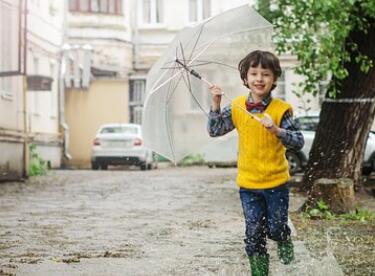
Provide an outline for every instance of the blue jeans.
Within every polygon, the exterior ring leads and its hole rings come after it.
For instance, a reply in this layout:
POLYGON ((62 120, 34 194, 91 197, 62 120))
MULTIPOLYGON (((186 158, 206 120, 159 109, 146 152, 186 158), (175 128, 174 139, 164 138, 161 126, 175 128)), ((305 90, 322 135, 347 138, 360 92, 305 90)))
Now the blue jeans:
POLYGON ((267 255, 266 242, 267 235, 271 239, 277 241, 284 241, 289 239, 291 231, 287 224, 288 220, 289 194, 289 188, 287 184, 271 189, 257 190, 240 188, 240 197, 242 204, 246 227, 245 249, 248 256, 257 255, 267 255))

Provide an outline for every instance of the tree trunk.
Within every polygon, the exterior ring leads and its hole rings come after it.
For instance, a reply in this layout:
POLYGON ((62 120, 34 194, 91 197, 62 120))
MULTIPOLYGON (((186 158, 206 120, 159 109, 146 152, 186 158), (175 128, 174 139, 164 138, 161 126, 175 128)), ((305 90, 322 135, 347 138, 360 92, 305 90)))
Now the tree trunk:
MULTIPOLYGON (((310 154, 308 163, 302 183, 304 190, 311 191, 313 184, 317 179, 324 178, 334 179, 339 178, 348 178, 352 179, 356 188, 360 186, 362 164, 367 137, 373 121, 375 112, 375 26, 374 19, 369 19, 371 26, 366 34, 363 31, 353 30, 350 34, 347 41, 351 41, 357 43, 359 50, 362 54, 367 55, 372 61, 374 66, 366 73, 362 72, 352 56, 351 61, 345 64, 345 68, 349 71, 349 75, 345 80, 341 81, 340 93, 337 95, 335 100, 323 102, 320 116, 320 120, 310 154)), ((310 200, 314 200, 310 192, 310 200)), ((331 193, 336 192, 333 188, 331 193)))
MULTIPOLYGON (((353 211, 355 207, 355 201, 353 180, 346 178, 330 179, 324 178, 316 180, 313 186, 311 194, 311 198, 318 200, 323 200, 329 207, 329 209, 335 213, 343 213, 353 211)), ((315 202, 312 203, 315 204, 315 202)))

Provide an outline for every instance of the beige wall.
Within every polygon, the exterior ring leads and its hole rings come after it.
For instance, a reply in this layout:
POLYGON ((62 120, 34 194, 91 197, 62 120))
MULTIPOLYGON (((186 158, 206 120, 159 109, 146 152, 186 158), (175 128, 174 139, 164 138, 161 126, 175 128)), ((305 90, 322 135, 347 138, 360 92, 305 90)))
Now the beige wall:
POLYGON ((128 79, 123 80, 93 80, 88 91, 79 90, 75 89, 66 91, 65 104, 65 110, 66 120, 70 130, 68 151, 73 158, 67 162, 67 167, 86 168, 90 168, 91 149, 92 143, 99 126, 106 123, 125 123, 129 122, 128 100, 128 79))

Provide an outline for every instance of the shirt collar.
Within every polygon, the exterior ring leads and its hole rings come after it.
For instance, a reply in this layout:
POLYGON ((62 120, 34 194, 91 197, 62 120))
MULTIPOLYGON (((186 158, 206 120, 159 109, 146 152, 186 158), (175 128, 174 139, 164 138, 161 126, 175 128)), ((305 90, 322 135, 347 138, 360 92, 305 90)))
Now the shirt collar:
MULTIPOLYGON (((270 103, 272 99, 271 93, 270 93, 262 100, 262 104, 265 106, 268 106, 269 102, 270 103)), ((254 101, 251 95, 251 93, 249 93, 247 100, 249 103, 253 103, 254 101)))

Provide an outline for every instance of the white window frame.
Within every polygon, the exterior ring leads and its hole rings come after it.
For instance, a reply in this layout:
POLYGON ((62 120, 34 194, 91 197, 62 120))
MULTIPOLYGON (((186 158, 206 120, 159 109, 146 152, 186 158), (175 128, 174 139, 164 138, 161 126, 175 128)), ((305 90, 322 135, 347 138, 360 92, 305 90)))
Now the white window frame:
POLYGON ((164 10, 164 6, 165 0, 147 0, 150 1, 150 22, 145 22, 144 19, 144 1, 146 0, 141 0, 140 3, 140 22, 139 22, 142 27, 161 27, 165 25, 164 20, 164 15, 165 11, 164 10), (157 18, 158 8, 157 1, 161 1, 159 15, 160 13, 160 20, 161 21, 157 22, 157 18))
POLYGON ((133 76, 129 79, 133 82, 132 85, 134 87, 130 87, 130 93, 133 93, 132 94, 133 99, 131 99, 129 94, 129 100, 130 118, 132 118, 132 123, 134 123, 141 124, 142 120, 142 115, 144 99, 146 86, 146 76, 133 76))
POLYGON ((281 76, 277 79, 277 84, 275 89, 276 91, 276 96, 281 99, 284 100, 286 100, 286 78, 287 72, 289 68, 282 68, 282 72, 281 76))
POLYGON ((133 110, 134 114, 133 115, 133 122, 131 123, 140 124, 142 123, 142 117, 143 107, 141 106, 135 106, 133 110))
POLYGON ((211 16, 212 16, 212 6, 211 8, 212 1, 210 0, 195 0, 197 9, 196 11, 193 11, 190 9, 190 1, 192 0, 188 0, 188 21, 189 23, 193 23, 201 21, 211 16), (203 6, 204 8, 204 1, 210 1, 210 8, 209 15, 208 17, 204 17, 203 6), (196 21, 190 20, 191 16, 190 16, 192 12, 197 13, 195 14, 197 19, 196 21))

